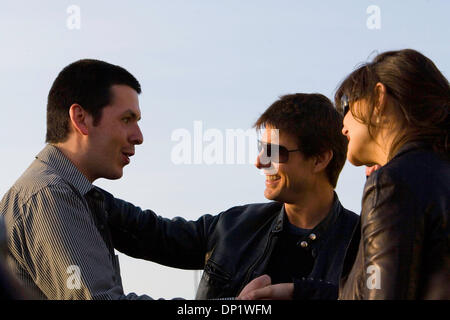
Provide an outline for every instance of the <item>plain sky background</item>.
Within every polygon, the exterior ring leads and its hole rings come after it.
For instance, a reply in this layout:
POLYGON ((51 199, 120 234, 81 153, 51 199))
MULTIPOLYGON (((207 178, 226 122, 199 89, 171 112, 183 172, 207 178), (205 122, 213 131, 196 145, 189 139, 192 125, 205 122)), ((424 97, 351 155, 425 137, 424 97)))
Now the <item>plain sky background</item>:
MULTIPOLYGON (((309 1, 293 0, 265 1, 207 0, 175 1, 171 0, 127 1, 49 1, 0 0, 0 89, 2 122, 0 128, 2 155, 0 159, 0 195, 4 194, 44 146, 47 95, 53 81, 61 69, 73 61, 84 58, 94 58, 123 66, 137 77, 144 89, 140 99, 144 144, 136 148, 136 155, 125 169, 123 178, 116 181, 98 180, 96 184, 111 191, 115 195, 169 218, 179 216, 194 220, 206 213, 216 214, 235 205, 267 201, 263 196, 264 178, 252 164, 216 165, 175 165, 171 160, 171 152, 176 143, 170 139, 175 129, 185 128, 193 134, 194 121, 202 121, 204 130, 215 128, 224 133, 226 129, 249 129, 261 113, 281 95, 296 92, 320 92, 332 99, 338 83, 359 64, 373 57, 375 52, 408 48, 419 50, 434 61, 448 79, 450 70, 449 50, 450 0, 386 1, 309 1), (66 22, 73 17, 66 9, 75 4, 80 10, 80 29, 70 29, 66 22), (379 29, 368 29, 374 12, 367 13, 367 8, 373 4, 379 8, 381 25, 379 29)), ((146 293, 156 298, 194 297, 195 276, 193 271, 179 270, 120 255, 124 292, 146 293)), ((365 180, 363 167, 355 168, 347 162, 338 182, 337 192, 344 207, 359 213, 362 191, 365 180)))

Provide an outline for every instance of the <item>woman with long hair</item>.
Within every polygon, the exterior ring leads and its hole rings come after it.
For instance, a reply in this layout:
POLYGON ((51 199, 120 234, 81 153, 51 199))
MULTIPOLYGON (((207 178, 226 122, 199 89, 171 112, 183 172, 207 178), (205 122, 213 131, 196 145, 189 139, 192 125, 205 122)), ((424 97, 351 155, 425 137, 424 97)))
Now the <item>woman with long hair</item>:
POLYGON ((379 54, 372 62, 364 64, 351 73, 341 84, 335 94, 336 106, 344 117, 342 133, 349 139, 347 158, 353 165, 382 166, 377 170, 371 173, 366 182, 363 193, 360 232, 356 232, 346 255, 340 286, 340 299, 403 299, 450 298, 448 289, 449 283, 436 280, 449 278, 450 266, 447 262, 450 256, 450 203, 449 122, 450 89, 448 81, 431 60, 415 50, 407 49, 379 54))

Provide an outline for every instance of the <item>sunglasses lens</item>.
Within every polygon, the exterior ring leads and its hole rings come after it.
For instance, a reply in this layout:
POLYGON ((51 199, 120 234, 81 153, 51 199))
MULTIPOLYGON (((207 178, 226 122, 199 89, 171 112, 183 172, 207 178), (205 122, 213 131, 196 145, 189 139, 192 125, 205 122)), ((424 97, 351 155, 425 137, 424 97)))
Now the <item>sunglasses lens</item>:
POLYGON ((266 144, 266 150, 265 148, 266 152, 266 155, 271 158, 272 156, 272 145, 270 144, 266 144))
POLYGON ((287 149, 283 146, 278 146, 279 152, 279 163, 284 163, 288 161, 289 157, 289 153, 287 149))
POLYGON ((261 164, 266 165, 270 163, 271 161, 271 145, 263 142, 262 141, 258 141, 258 148, 259 156, 261 164))
POLYGON ((258 151, 260 154, 263 150, 265 154, 267 152, 264 150, 267 150, 267 144, 264 143, 260 141, 258 141, 258 151))
POLYGON ((339 112, 340 111, 344 118, 349 109, 349 101, 347 95, 343 94, 341 98, 341 103, 340 108, 339 112))
POLYGON ((259 141, 258 144, 258 149, 260 153, 263 152, 261 156, 262 158, 266 159, 271 162, 279 163, 283 163, 288 161, 289 155, 289 153, 287 149, 283 146, 273 144, 269 144, 259 141))
POLYGON ((344 118, 345 116, 349 110, 349 106, 347 105, 345 105, 343 110, 343 114, 344 118))

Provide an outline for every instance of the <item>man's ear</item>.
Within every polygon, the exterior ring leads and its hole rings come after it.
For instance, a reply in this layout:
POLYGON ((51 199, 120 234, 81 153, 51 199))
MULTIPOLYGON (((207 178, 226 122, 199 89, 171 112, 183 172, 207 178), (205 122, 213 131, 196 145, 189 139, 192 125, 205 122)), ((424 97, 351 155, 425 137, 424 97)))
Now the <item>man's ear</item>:
POLYGON ((70 119, 72 126, 75 131, 80 133, 82 135, 87 135, 89 131, 88 128, 89 115, 88 114, 81 106, 77 104, 72 104, 69 110, 70 119))
POLYGON ((325 169, 326 168, 333 157, 333 152, 332 150, 328 150, 314 157, 314 172, 319 172, 325 169))

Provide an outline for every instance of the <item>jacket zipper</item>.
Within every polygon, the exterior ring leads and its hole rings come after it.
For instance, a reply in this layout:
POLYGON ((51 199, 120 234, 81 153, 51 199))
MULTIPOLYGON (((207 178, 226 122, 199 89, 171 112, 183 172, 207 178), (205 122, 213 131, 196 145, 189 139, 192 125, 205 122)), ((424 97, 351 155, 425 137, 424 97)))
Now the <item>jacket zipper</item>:
POLYGON ((247 285, 250 279, 251 275, 256 267, 260 262, 261 260, 267 256, 268 252, 271 247, 273 237, 273 233, 271 233, 267 242, 267 244, 263 253, 253 264, 249 269, 249 271, 248 271, 244 281, 237 293, 237 295, 241 292, 243 288, 247 285))

